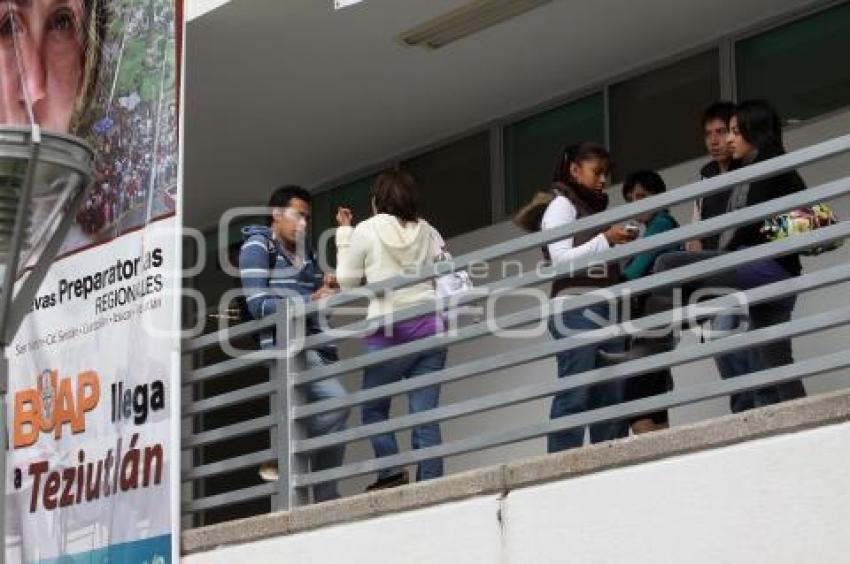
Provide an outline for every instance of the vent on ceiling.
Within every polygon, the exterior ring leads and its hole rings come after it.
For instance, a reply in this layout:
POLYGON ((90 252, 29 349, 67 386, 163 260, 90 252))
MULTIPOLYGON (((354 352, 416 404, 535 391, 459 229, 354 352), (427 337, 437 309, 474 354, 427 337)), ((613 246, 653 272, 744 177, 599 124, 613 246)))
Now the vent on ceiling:
POLYGON ((425 22, 399 35, 400 41, 409 46, 420 46, 432 49, 437 49, 448 44, 519 15, 547 3, 552 0, 474 0, 468 4, 425 22))

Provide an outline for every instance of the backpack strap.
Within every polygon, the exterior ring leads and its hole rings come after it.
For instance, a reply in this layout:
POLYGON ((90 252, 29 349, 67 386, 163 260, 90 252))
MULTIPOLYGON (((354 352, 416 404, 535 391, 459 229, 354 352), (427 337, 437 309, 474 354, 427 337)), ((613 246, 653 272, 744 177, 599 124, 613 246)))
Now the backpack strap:
POLYGON ((276 266, 277 260, 278 251, 275 243, 273 239, 270 238, 266 239, 267 243, 268 263, 268 268, 270 276, 276 266))

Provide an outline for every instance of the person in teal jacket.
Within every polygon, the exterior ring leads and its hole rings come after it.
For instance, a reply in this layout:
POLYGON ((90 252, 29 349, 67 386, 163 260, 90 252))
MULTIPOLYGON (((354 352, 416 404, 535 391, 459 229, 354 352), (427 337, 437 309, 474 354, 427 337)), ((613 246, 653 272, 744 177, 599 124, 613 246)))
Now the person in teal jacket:
MULTIPOLYGON (((665 393, 672 389, 672 377, 669 369, 666 369, 633 377, 626 382, 625 401, 631 401, 665 393)), ((623 185, 623 196, 627 202, 633 202, 665 192, 667 187, 660 175, 653 171, 638 171, 628 175, 623 185)), ((629 261, 622 273, 624 280, 635 280, 651 273, 656 260, 661 254, 678 249, 674 248, 659 249, 639 254, 629 261)), ((645 227, 642 237, 649 237, 680 227, 666 208, 637 218, 645 227)), ((666 428, 669 424, 667 409, 635 417, 630 422, 633 433, 638 434, 666 428)), ((637 317, 642 316, 640 302, 634 309, 633 315, 637 317)))
MULTIPOLYGON (((628 175, 623 185, 623 195, 627 202, 634 202, 666 191, 666 186, 660 175, 653 171, 639 171, 628 175)), ((626 280, 635 280, 650 273, 658 256, 666 252, 678 249, 674 248, 658 249, 640 254, 629 261, 622 274, 626 280)), ((655 212, 649 212, 644 216, 636 218, 646 226, 641 237, 647 237, 665 232, 679 227, 678 223, 666 208, 655 212)))

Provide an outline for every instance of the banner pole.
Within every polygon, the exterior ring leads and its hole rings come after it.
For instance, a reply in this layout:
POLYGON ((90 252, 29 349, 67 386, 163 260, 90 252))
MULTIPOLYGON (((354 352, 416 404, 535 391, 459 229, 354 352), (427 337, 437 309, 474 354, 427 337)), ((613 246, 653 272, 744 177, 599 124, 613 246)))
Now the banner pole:
POLYGON ((4 346, 0 352, 0 469, 2 469, 2 479, 0 479, 0 531, 2 531, 3 544, 0 553, 0 564, 5 564, 6 549, 7 545, 6 526, 6 485, 8 477, 7 474, 7 451, 9 443, 7 436, 8 421, 7 404, 6 399, 8 388, 8 361, 4 346))

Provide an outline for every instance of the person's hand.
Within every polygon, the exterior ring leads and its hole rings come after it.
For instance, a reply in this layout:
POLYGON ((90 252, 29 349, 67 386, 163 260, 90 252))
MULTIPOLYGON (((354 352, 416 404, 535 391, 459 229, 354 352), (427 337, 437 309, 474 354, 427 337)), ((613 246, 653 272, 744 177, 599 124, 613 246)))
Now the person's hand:
POLYGON ((323 286, 333 289, 338 289, 339 285, 336 276, 333 274, 325 274, 323 278, 323 286))
POLYGON ((317 301, 331 296, 338 292, 337 290, 328 286, 323 286, 311 294, 311 300, 317 301))
POLYGON ((603 234, 610 245, 625 244, 635 239, 637 235, 636 233, 627 229, 622 225, 615 225, 603 232, 603 234))
POLYGON ((336 220, 339 227, 346 226, 351 226, 353 221, 353 213, 349 208, 341 207, 337 209, 336 220))
POLYGON ((699 240, 694 240, 686 242, 685 246, 685 250, 689 252, 699 252, 703 250, 702 246, 702 242, 699 240))

